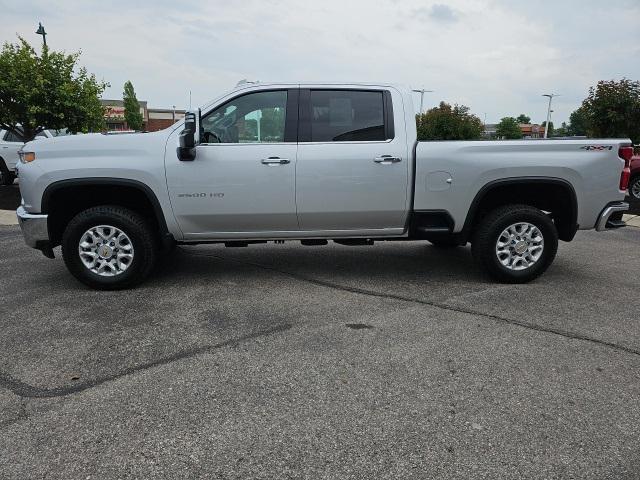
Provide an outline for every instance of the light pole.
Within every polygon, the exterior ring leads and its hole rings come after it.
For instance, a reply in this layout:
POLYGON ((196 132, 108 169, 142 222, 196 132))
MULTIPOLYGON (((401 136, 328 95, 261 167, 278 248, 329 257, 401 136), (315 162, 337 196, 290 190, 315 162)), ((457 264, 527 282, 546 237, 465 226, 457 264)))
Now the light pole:
POLYGON ((43 42, 44 46, 47 46, 46 39, 46 32, 41 22, 39 22, 39 26, 36 32, 35 33, 39 35, 42 35, 43 38, 43 42))
POLYGON ((413 89, 413 92, 420 93, 420 109, 419 113, 422 114, 423 112, 423 105, 424 93, 431 93, 435 92, 433 90, 417 89, 413 89))
POLYGON ((560 95, 556 94, 551 93, 553 94, 545 94, 541 95, 549 98, 548 106, 547 119, 545 126, 544 134, 544 138, 547 139, 551 112, 551 104, 553 97, 558 96, 560 95))

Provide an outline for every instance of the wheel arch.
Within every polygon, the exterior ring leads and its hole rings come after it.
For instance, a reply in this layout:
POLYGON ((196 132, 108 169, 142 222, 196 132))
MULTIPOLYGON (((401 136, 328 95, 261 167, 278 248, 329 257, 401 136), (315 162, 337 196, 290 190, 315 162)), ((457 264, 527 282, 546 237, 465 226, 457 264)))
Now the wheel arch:
POLYGON ((511 177, 513 178, 500 179, 489 182, 478 191, 470 206, 460 235, 465 242, 469 240, 477 222, 492 209, 512 203, 525 204, 547 211, 551 212, 560 240, 571 241, 579 227, 577 223, 578 213, 578 204, 576 192, 572 184, 565 179, 553 177, 511 177))
POLYGON ((47 186, 43 193, 41 203, 41 212, 49 216, 48 224, 52 245, 58 245, 65 226, 71 218, 81 211, 102 204, 111 204, 129 208, 150 218, 161 239, 171 237, 161 205, 155 193, 148 185, 136 180, 122 178, 104 177, 67 179, 54 182, 47 186))

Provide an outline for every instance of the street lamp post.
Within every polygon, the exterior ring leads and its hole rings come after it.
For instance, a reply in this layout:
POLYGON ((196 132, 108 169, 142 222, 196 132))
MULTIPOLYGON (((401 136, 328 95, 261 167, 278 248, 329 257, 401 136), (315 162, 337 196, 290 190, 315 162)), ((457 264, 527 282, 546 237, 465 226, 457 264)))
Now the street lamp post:
POLYGON ((43 39, 43 42, 44 46, 47 46, 46 39, 46 31, 40 21, 39 24, 37 31, 35 33, 39 35, 42 35, 43 39))
POLYGON ((433 90, 417 89, 413 89, 413 92, 420 93, 420 109, 419 113, 422 114, 423 112, 423 105, 424 93, 430 93, 434 92, 433 90))
POLYGON ((551 104, 553 97, 558 96, 560 95, 556 94, 551 93, 553 94, 545 94, 541 95, 549 98, 548 107, 547 118, 545 126, 544 134, 544 138, 547 139, 548 137, 548 132, 550 120, 551 111, 551 104))

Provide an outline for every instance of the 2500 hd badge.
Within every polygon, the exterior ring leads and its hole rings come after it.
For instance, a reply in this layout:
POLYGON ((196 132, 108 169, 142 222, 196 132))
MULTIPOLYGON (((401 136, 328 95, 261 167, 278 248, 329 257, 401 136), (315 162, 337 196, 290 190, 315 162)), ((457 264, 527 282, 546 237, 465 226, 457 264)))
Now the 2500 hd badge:
POLYGON ((211 192, 209 193, 179 193, 178 196, 180 198, 208 198, 206 197, 215 198, 223 198, 225 193, 221 192, 217 192, 215 193, 211 192))

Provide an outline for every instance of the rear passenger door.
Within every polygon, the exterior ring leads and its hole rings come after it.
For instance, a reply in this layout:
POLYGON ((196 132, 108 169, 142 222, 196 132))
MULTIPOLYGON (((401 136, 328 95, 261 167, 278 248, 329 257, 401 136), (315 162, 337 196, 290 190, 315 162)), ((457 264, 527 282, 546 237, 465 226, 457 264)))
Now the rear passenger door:
POLYGON ((398 234, 403 231, 408 209, 409 154, 406 139, 402 99, 400 93, 392 89, 304 88, 300 91, 300 116, 298 153, 296 169, 296 198, 298 221, 302 231, 330 231, 337 236, 360 234, 398 234))

